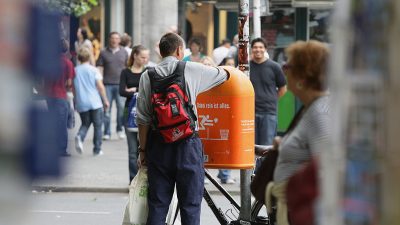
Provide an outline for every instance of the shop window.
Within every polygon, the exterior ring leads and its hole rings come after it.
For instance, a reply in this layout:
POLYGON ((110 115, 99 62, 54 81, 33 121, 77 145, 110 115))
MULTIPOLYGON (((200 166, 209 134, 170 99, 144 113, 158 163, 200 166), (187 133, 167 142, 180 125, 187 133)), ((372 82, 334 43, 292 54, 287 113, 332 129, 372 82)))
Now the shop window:
POLYGON ((279 63, 283 64, 286 60, 284 53, 284 50, 287 46, 295 41, 295 10, 292 8, 288 9, 280 10, 273 11, 273 15, 269 16, 262 17, 262 37, 266 39, 268 45, 267 50, 270 58, 279 63))

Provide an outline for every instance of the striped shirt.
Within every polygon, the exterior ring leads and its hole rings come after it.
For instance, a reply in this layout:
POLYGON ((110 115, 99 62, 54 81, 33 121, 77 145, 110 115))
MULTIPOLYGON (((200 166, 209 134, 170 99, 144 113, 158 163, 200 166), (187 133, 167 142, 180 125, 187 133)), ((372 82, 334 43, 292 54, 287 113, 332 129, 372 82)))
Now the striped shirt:
POLYGON ((324 96, 315 100, 304 113, 302 117, 295 128, 284 136, 279 147, 279 155, 274 173, 274 181, 279 183, 285 181, 314 156, 318 156, 319 153, 327 149, 330 142, 331 130, 329 126, 330 122, 330 113, 329 96, 324 96))

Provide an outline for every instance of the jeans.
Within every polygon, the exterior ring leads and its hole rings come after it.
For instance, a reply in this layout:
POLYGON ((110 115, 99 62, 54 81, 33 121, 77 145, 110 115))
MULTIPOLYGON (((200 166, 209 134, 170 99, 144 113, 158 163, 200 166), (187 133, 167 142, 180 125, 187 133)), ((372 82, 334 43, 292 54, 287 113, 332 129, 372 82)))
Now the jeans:
POLYGON ((103 112, 103 108, 98 108, 100 109, 91 110, 84 112, 79 112, 81 120, 82 123, 80 128, 77 135, 77 137, 78 135, 83 142, 85 138, 88 130, 92 122, 94 127, 93 144, 94 144, 93 153, 97 154, 99 153, 101 149, 102 139, 102 128, 103 112))
POLYGON ((204 178, 203 155, 201 140, 197 137, 191 137, 175 143, 165 143, 159 135, 155 134, 151 134, 146 147, 146 156, 148 168, 148 181, 149 185, 148 194, 148 205, 149 209, 147 225, 165 225, 165 221, 176 183, 177 195, 180 209, 181 221, 182 225, 200 225, 201 204, 204 187, 204 178))
POLYGON ((67 154, 68 136, 67 123, 68 119, 69 105, 66 99, 51 98, 47 98, 47 103, 49 111, 51 117, 55 119, 55 131, 56 135, 57 151, 60 154, 67 154))
POLYGON ((126 111, 124 114, 125 133, 127 138, 128 149, 129 165, 129 178, 131 182, 133 178, 134 178, 138 171, 137 163, 138 153, 138 144, 139 146, 138 139, 138 132, 134 132, 128 131, 127 126, 128 117, 127 112, 127 109, 125 109, 124 112, 126 111))
POLYGON ((119 132, 123 130, 123 109, 124 111, 123 99, 124 98, 119 95, 119 85, 105 85, 106 93, 108 100, 109 100, 110 106, 107 112, 105 113, 104 118, 104 135, 111 135, 110 122, 111 124, 111 113, 112 103, 115 99, 117 110, 117 117, 116 119, 117 125, 116 129, 118 133, 119 132))
POLYGON ((225 169, 219 169, 219 171, 217 177, 221 179, 222 182, 225 182, 230 178, 231 170, 225 169))
MULTIPOLYGON (((277 124, 277 116, 275 115, 264 113, 256 113, 255 118, 255 144, 260 145, 272 145, 274 137, 276 136, 277 124)), ((255 170, 257 170, 261 163, 260 159, 256 161, 256 166, 255 170)))

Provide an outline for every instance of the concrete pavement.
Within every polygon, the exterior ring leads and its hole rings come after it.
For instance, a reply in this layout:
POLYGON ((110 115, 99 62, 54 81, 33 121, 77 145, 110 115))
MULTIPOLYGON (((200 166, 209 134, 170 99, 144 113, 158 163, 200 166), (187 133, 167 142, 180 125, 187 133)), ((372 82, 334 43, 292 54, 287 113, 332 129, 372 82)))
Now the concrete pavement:
MULTIPOLYGON (((93 128, 89 129, 88 134, 84 143, 84 153, 81 155, 76 152, 74 146, 74 137, 80 125, 80 118, 76 113, 76 125, 74 129, 70 130, 69 135, 69 150, 71 157, 63 157, 64 175, 58 179, 43 179, 35 181, 32 185, 32 190, 39 191, 68 192, 105 192, 124 193, 128 192, 129 179, 128 170, 128 153, 126 139, 122 140, 118 139, 116 133, 112 133, 111 140, 103 141, 102 149, 105 155, 97 156, 92 156, 92 146, 93 128)), ((240 170, 232 170, 232 177, 236 179, 237 183, 223 185, 231 194, 240 195, 240 170)), ((219 193, 215 187, 211 184, 206 184, 206 188, 213 193, 219 193)), ((212 169, 210 173, 216 177, 218 170, 212 169)), ((114 111, 112 117, 116 116, 114 111)), ((111 128, 115 128, 114 123, 111 128)))

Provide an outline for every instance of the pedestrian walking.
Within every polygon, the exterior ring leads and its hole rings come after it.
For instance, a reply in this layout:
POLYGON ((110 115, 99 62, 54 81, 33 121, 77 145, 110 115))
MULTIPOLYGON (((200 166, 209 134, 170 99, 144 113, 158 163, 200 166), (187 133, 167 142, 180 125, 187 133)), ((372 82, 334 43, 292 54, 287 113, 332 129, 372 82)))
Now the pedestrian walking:
POLYGON ((127 52, 129 57, 131 54, 132 50, 131 46, 132 48, 132 40, 131 36, 126 33, 124 33, 121 38, 120 46, 121 45, 127 52))
POLYGON ((75 75, 73 64, 70 59, 66 56, 69 51, 69 42, 64 39, 61 42, 62 50, 61 61, 62 69, 62 73, 57 76, 57 78, 51 79, 50 78, 46 79, 45 84, 46 99, 48 108, 50 114, 54 119, 56 130, 55 129, 57 140, 56 139, 57 146, 57 151, 60 156, 70 156, 67 150, 68 140, 68 124, 69 104, 67 98, 67 91, 72 89, 72 80, 75 75))
POLYGON ((128 59, 128 53, 124 48, 120 46, 120 34, 117 32, 111 32, 109 35, 109 45, 105 49, 101 51, 100 55, 96 63, 103 75, 103 82, 106 89, 107 98, 110 102, 110 106, 105 113, 104 118, 104 134, 103 139, 108 141, 111 137, 111 130, 110 126, 111 122, 111 110, 113 102, 115 101, 117 110, 116 120, 117 124, 116 129, 117 134, 120 139, 124 139, 125 135, 123 129, 123 98, 119 94, 119 86, 121 71, 126 68, 126 64, 128 59))
POLYGON ((76 107, 81 119, 81 125, 75 139, 75 146, 78 153, 82 154, 83 150, 83 143, 90 125, 93 123, 94 130, 93 141, 94 146, 93 151, 93 156, 102 155, 103 153, 101 149, 102 139, 102 132, 103 112, 109 108, 109 103, 106 95, 105 88, 102 81, 102 77, 97 68, 89 64, 90 56, 90 51, 86 48, 82 48, 78 53, 78 59, 81 64, 75 68, 76 76, 74 80, 75 101, 76 107))
POLYGON ((184 40, 178 35, 174 33, 167 33, 161 39, 159 44, 162 61, 153 69, 149 69, 142 74, 139 85, 139 93, 137 103, 137 120, 139 131, 139 167, 146 163, 148 170, 148 180, 149 184, 148 197, 149 214, 146 225, 164 225, 170 202, 176 185, 182 224, 199 225, 204 183, 203 153, 201 141, 197 134, 198 128, 196 119, 197 112, 195 103, 198 94, 218 85, 225 81, 228 75, 222 68, 210 67, 195 62, 181 62, 184 56, 184 40), (171 80, 176 81, 167 86, 173 88, 164 90, 173 95, 175 89, 183 98, 173 98, 168 104, 163 113, 162 104, 152 104, 151 100, 156 103, 162 96, 162 92, 158 92, 166 82, 171 80), (187 117, 184 123, 173 124, 172 127, 166 127, 160 130, 160 124, 170 123, 171 121, 158 120, 168 118, 167 113, 171 113, 180 118, 187 117))
MULTIPOLYGON (((288 181, 292 175, 304 167, 304 165, 314 159, 318 161, 321 152, 325 150, 330 144, 331 130, 329 126, 330 122, 330 108, 329 99, 326 82, 327 80, 327 67, 329 55, 329 50, 325 45, 317 41, 299 41, 287 47, 285 52, 288 57, 288 61, 283 67, 287 78, 289 90, 303 103, 303 106, 288 129, 286 134, 278 144, 279 153, 273 179, 267 186, 267 199, 271 199, 271 195, 277 198, 277 225, 288 225, 288 219, 286 199, 286 190, 288 181)), ((271 206, 271 202, 267 201, 266 204, 271 206)), ((311 219, 307 224, 313 224, 311 219)), ((311 203, 303 202, 306 206, 311 203)), ((312 206, 309 208, 313 209, 316 208, 312 206)))
MULTIPOLYGON (((286 81, 282 70, 279 64, 266 57, 265 54, 267 45, 265 40, 262 38, 256 38, 251 43, 252 59, 250 63, 250 79, 253 85, 255 93, 255 143, 259 145, 272 145, 273 139, 275 137, 277 128, 277 100, 286 93, 286 81)), ((256 170, 260 163, 258 160, 256 163, 256 170)))
MULTIPOLYGON (((95 59, 93 49, 93 45, 89 38, 87 30, 84 28, 78 28, 77 33, 77 42, 76 40, 74 45, 75 49, 75 52, 78 53, 81 48, 88 48, 91 54, 91 57, 89 61, 91 65, 95 65, 95 59)), ((79 62, 80 61, 76 62, 79 63, 79 62)))
POLYGON ((126 97, 124 112, 124 117, 125 133, 127 137, 128 150, 129 162, 129 182, 134 178, 138 171, 137 165, 138 145, 138 133, 133 131, 129 131, 127 126, 129 113, 128 108, 130 102, 134 94, 138 92, 139 82, 141 76, 149 59, 149 50, 141 45, 137 45, 132 48, 132 52, 130 56, 127 64, 127 68, 122 71, 120 81, 119 92, 121 96, 126 97))

